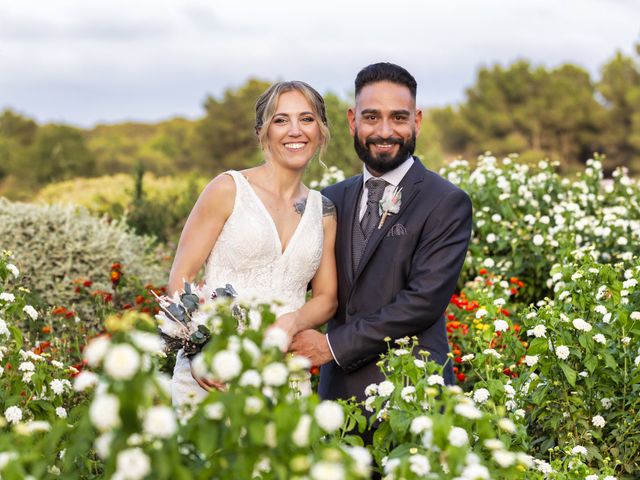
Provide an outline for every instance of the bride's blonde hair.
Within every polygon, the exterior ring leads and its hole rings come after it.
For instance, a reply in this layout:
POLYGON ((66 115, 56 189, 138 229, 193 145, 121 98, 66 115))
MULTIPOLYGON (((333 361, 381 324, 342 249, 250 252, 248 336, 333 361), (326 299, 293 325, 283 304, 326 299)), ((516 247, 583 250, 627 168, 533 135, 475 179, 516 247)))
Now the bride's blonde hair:
POLYGON ((305 97, 311 106, 314 114, 320 121, 319 126, 321 136, 318 156, 321 162, 323 156, 327 149, 330 137, 325 104, 323 98, 316 90, 306 83, 301 81, 282 81, 272 85, 257 99, 256 106, 256 117, 255 130, 261 147, 266 150, 267 146, 267 134, 268 128, 276 112, 277 103, 280 96, 284 93, 292 91, 298 91, 305 97))

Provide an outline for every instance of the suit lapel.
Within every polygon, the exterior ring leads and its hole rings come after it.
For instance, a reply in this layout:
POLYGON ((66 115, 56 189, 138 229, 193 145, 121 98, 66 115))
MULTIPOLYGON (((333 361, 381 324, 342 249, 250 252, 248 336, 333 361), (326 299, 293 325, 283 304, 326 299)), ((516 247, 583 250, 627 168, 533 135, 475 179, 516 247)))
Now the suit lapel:
POLYGON ((339 219, 340 224, 339 231, 344 233, 341 237, 340 241, 343 254, 342 257, 347 278, 351 283, 354 275, 353 268, 353 263, 352 242, 354 218, 358 211, 360 194, 362 189, 362 174, 354 177, 350 185, 346 187, 343 200, 343 213, 339 219))
POLYGON ((423 180, 424 176, 426 170, 418 158, 414 157, 414 163, 398 186, 402 188, 403 197, 402 195, 400 210, 397 214, 392 215, 388 215, 382 228, 374 230, 368 241, 362 256, 357 270, 353 276, 353 284, 354 284, 384 237, 395 223, 401 218, 408 209, 409 205, 415 198, 420 190, 420 184, 423 180))

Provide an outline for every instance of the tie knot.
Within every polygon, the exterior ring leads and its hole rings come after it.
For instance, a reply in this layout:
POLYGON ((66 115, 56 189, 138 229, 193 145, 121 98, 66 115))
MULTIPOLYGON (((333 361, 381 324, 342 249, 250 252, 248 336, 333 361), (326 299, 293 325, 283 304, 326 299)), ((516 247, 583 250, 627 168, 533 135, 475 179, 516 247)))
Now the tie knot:
POLYGON ((366 183, 368 191, 368 202, 378 203, 382 199, 383 193, 388 183, 385 180, 377 178, 370 178, 366 183))

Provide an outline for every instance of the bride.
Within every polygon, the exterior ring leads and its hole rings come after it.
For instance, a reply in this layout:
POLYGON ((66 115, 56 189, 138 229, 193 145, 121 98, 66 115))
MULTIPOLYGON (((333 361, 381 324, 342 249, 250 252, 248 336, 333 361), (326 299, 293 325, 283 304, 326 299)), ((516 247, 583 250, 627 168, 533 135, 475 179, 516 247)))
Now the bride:
MULTIPOLYGON (((169 294, 181 289, 185 281, 192 281, 204 263, 205 269, 205 282, 209 290, 230 283, 242 297, 281 301, 276 325, 286 331, 290 340, 299 332, 325 323, 335 312, 337 305, 337 287, 334 247, 337 223, 334 205, 318 192, 308 189, 302 182, 305 167, 317 153, 323 154, 330 138, 323 98, 311 87, 300 80, 275 83, 258 98, 256 105, 256 131, 265 159, 264 164, 242 171, 229 171, 218 176, 206 186, 192 210, 182 232, 170 274, 169 294), (306 290, 311 281, 312 298, 305 303, 306 290)), ((191 369, 190 359, 179 352, 172 380, 172 396, 174 404, 194 403, 203 399, 211 388, 223 388, 220 383, 204 378, 196 378, 191 369)))

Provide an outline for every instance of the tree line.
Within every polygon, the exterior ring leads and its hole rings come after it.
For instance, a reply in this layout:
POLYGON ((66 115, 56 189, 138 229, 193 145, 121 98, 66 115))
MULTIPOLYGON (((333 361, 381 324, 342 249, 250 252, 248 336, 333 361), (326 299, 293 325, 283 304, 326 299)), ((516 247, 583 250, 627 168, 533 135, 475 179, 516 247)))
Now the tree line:
MULTIPOLYGON (((537 160, 544 157, 559 161, 563 172, 572 172, 596 152, 606 154, 605 168, 609 171, 619 165, 627 166, 633 173, 640 173, 640 43, 631 57, 619 52, 602 67, 599 78, 595 79, 582 67, 570 63, 551 69, 521 60, 506 66, 496 65, 480 68, 472 86, 466 90, 464 100, 457 105, 428 110, 416 150, 432 168, 458 156, 471 159, 488 150, 499 156, 516 152, 524 157, 537 160)), ((175 175, 191 171, 210 176, 229 168, 245 168, 259 163, 262 158, 254 132, 254 103, 270 83, 253 77, 240 87, 227 89, 220 97, 208 96, 203 103, 204 115, 196 120, 177 118, 157 123, 124 123, 98 126, 88 130, 60 124, 38 124, 32 119, 11 110, 0 112, 0 194, 16 198, 27 198, 46 183, 82 176, 90 177, 144 169, 160 175, 175 175)), ((328 92, 325 96, 332 138, 324 163, 338 166, 349 175, 362 168, 354 153, 345 113, 353 101, 328 92)), ((315 160, 309 168, 309 176, 318 177, 324 167, 315 160)))

